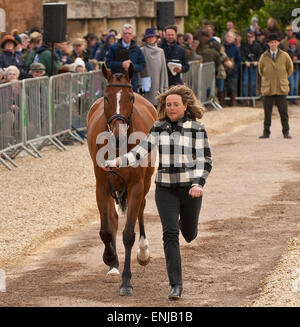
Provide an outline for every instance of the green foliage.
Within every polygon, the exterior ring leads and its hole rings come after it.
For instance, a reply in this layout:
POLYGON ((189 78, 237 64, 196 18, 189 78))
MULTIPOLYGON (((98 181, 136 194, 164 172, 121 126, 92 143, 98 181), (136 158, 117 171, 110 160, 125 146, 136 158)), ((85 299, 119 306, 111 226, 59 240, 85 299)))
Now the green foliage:
POLYGON ((242 31, 247 28, 250 24, 251 17, 255 14, 259 17, 259 26, 264 29, 266 27, 266 23, 269 17, 274 17, 279 23, 282 28, 291 24, 295 17, 292 17, 291 13, 294 8, 300 8, 300 0, 287 0, 283 1, 273 0, 242 0, 238 1, 234 0, 189 0, 189 17, 185 18, 185 32, 189 32, 193 33, 202 26, 200 25, 204 19, 208 19, 215 28, 216 34, 219 36, 226 27, 226 22, 231 19, 235 24, 238 30, 242 31))

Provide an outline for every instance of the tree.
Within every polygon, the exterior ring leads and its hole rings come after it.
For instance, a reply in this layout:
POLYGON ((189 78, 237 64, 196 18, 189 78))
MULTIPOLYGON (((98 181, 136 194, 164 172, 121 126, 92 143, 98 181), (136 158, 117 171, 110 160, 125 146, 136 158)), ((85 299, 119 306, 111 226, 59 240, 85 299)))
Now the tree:
POLYGON ((259 19, 259 24, 262 28, 266 28, 266 22, 269 17, 274 17, 279 23, 282 28, 291 24, 295 17, 292 16, 292 10, 296 8, 300 8, 300 0, 287 0, 283 1, 273 0, 242 0, 238 1, 234 0, 217 0, 213 1, 209 0, 189 0, 189 17, 185 19, 185 31, 193 33, 201 27, 201 23, 204 19, 208 19, 214 27, 217 35, 221 35, 226 27, 226 22, 232 20, 235 24, 238 30, 242 31, 250 25, 251 18, 255 13, 259 19))

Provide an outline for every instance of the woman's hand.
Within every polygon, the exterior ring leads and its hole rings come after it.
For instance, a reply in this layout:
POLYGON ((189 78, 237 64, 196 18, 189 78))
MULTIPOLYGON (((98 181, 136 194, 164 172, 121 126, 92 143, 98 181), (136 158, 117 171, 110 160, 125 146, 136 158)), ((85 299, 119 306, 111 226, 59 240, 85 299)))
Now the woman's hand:
POLYGON ((118 167, 119 165, 119 158, 115 158, 117 159, 109 160, 105 161, 104 163, 99 166, 104 170, 109 172, 110 168, 118 167))
POLYGON ((201 197, 203 195, 203 191, 202 187, 198 185, 195 185, 191 187, 189 191, 189 195, 194 198, 201 197))

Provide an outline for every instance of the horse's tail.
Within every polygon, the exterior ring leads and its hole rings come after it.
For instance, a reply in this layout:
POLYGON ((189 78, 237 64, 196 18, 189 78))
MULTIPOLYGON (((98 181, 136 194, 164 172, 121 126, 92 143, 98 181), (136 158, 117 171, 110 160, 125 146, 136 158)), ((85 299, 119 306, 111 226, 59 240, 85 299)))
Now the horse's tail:
POLYGON ((123 214, 124 212, 125 214, 126 208, 127 210, 128 201, 127 192, 127 188, 119 198, 119 206, 123 214))

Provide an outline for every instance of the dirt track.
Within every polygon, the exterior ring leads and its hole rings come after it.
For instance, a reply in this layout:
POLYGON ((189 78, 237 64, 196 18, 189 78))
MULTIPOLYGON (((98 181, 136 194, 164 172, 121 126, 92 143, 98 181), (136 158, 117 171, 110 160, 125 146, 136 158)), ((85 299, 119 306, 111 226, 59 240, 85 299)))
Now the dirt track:
MULTIPOLYGON (((98 235, 99 223, 95 218, 99 215, 94 207, 86 216, 89 223, 59 237, 44 243, 20 262, 7 268, 7 293, 0 293, 0 305, 9 306, 166 306, 174 305, 187 306, 247 306, 259 298, 265 276, 273 271, 286 248, 288 241, 299 228, 300 192, 300 153, 299 149, 300 131, 300 112, 293 108, 291 116, 291 132, 294 138, 290 140, 283 139, 279 120, 273 120, 271 139, 260 141, 257 137, 262 132, 262 122, 256 122, 230 133, 211 137, 214 165, 213 171, 207 182, 199 226, 199 236, 192 244, 186 244, 181 238, 183 265, 184 291, 182 299, 177 303, 171 303, 166 299, 169 289, 166 272, 161 239, 161 226, 156 211, 153 196, 154 186, 147 198, 146 217, 146 232, 150 243, 151 261, 146 268, 139 266, 135 258, 137 247, 136 243, 133 253, 132 265, 134 296, 129 298, 118 297, 118 284, 109 284, 104 280, 107 269, 101 260, 103 248, 98 235)), ((124 218, 120 218, 120 225, 117 245, 122 268, 124 254, 121 235, 124 218)))

